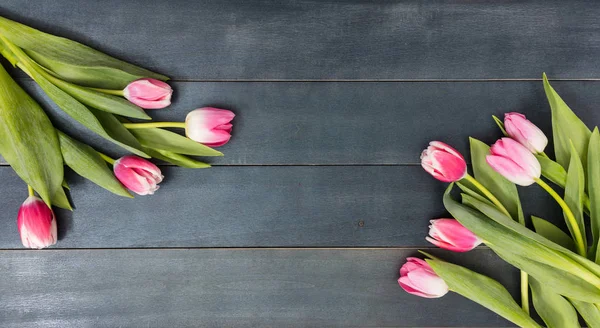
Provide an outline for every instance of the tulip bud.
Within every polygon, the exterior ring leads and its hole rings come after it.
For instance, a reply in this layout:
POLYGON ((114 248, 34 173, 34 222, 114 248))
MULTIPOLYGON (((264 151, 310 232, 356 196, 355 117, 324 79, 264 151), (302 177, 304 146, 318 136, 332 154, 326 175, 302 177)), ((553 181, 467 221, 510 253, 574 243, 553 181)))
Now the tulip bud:
POLYGON ((186 117, 185 126, 186 124, 186 133, 187 137, 195 141, 211 147, 218 147, 224 145, 230 140, 232 127, 231 121, 236 115, 232 112, 228 110, 206 107, 191 111, 186 117))
POLYGON ((400 268, 400 277, 398 280, 399 285, 407 292, 411 294, 427 298, 438 298, 444 296, 449 290, 449 288, 445 281, 436 274, 427 262, 419 258, 409 257, 404 265, 400 268))
POLYGON ((57 240, 57 225, 55 217, 51 209, 39 198, 35 196, 29 196, 21 206, 18 213, 17 224, 23 246, 31 248, 41 249, 55 244, 57 240))
POLYGON ((439 247, 445 249, 457 252, 466 252, 471 250, 481 244, 482 240, 461 224, 456 219, 438 219, 429 221, 431 222, 429 233, 430 237, 426 237, 426 240, 439 247))
POLYGON ((435 178, 444 182, 453 182, 458 181, 465 177, 467 173, 466 163, 462 155, 452 147, 440 141, 433 141, 429 143, 429 147, 423 151, 420 158, 422 167, 435 178))
POLYGON ((513 183, 523 186, 528 186, 534 183, 535 179, 539 179, 541 172, 541 168, 540 164, 534 155, 526 148, 515 140, 508 138, 503 138, 499 140, 490 148, 491 154, 486 156, 487 163, 497 172, 513 183))
POLYGON ((145 109, 158 109, 166 107, 171 104, 172 88, 166 83, 162 81, 154 79, 144 78, 131 82, 123 91, 124 97, 134 104, 145 109))
POLYGON ((157 166, 145 159, 132 155, 128 155, 117 160, 113 165, 114 173, 118 180, 126 187, 137 194, 142 195, 154 194, 155 191, 159 189, 158 183, 160 183, 164 178, 160 170, 157 166))
POLYGON ((522 114, 513 112, 505 114, 504 125, 506 131, 509 136, 524 146, 533 153, 539 153, 543 152, 548 143, 548 139, 542 131, 522 114))

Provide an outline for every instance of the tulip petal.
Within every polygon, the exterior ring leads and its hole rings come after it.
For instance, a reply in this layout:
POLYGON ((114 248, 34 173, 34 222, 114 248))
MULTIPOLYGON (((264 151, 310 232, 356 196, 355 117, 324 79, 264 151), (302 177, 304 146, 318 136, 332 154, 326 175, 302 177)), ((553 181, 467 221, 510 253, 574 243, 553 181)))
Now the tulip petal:
POLYGON ((444 295, 448 292, 448 287, 444 280, 442 279, 434 273, 429 272, 428 270, 422 269, 419 269, 408 272, 407 277, 411 283, 409 285, 420 291, 433 297, 440 297, 444 295))
POLYGON ((455 245, 442 241, 434 239, 435 238, 426 237, 425 239, 429 242, 438 247, 444 249, 456 252, 466 252, 471 250, 477 246, 475 245, 476 246, 471 245, 466 247, 465 246, 461 246, 455 245))
POLYGON ((436 298, 440 296, 434 296, 427 294, 424 293, 412 287, 410 284, 411 283, 408 277, 400 277, 398 280, 399 285, 407 292, 414 295, 426 298, 436 298))
POLYGON ((486 158, 486 162, 496 171, 510 181, 518 185, 525 186, 529 186, 535 182, 532 177, 526 174, 523 169, 510 159, 504 157, 492 155, 488 155, 486 158))

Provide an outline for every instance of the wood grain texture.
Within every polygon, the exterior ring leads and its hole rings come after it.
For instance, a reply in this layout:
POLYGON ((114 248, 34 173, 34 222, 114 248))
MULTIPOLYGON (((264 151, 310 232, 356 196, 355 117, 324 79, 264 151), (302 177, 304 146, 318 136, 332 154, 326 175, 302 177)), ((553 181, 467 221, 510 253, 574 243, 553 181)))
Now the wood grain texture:
MULTIPOLYGON (((268 167, 220 167, 196 170, 169 167, 162 170, 166 178, 154 196, 139 196, 134 200, 118 197, 84 179, 71 175, 67 179, 73 190, 71 195, 75 212, 57 211, 59 231, 59 248, 166 247, 305 247, 400 246, 429 246, 426 240, 428 220, 446 216, 441 197, 446 185, 433 179, 418 166, 374 166, 330 167, 309 166, 297 167, 272 166, 268 167)), ((0 179, 4 193, 0 200, 2 232, 0 236, 0 248, 21 248, 15 223, 18 207, 26 197, 26 188, 10 168, 0 168, 0 179)), ((526 212, 559 222, 563 221, 559 207, 539 187, 533 186, 522 192, 526 212)))
MULTIPOLYGON (((507 82, 406 82, 402 83, 382 82, 240 82, 172 83, 175 90, 175 103, 167 109, 147 111, 158 121, 183 121, 190 110, 204 106, 214 106, 232 109, 238 115, 234 121, 233 137, 230 143, 220 148, 227 156, 206 160, 219 165, 267 165, 360 164, 418 164, 420 152, 430 140, 444 140, 468 156, 468 137, 473 136, 492 144, 501 134, 490 116, 512 111, 523 112, 547 133, 551 135, 550 110, 540 81, 507 82)), ((600 103, 600 82, 552 82, 556 89, 579 116, 591 126, 600 124, 600 111, 596 110, 596 104, 600 103)), ((49 111, 56 125, 109 154, 120 155, 118 147, 102 140, 60 112, 53 103, 46 99, 32 81, 20 81, 49 111)))
MULTIPOLYGON (((415 250, 390 249, 368 250, 275 250, 271 249, 225 250, 162 250, 0 251, 0 287, 1 291, 0 320, 4 328, 33 327, 83 328, 90 327, 407 327, 426 326, 461 327, 467 326, 486 327, 510 326, 508 322, 479 305, 452 293, 440 299, 425 299, 407 294, 397 285, 398 270, 406 257, 417 255, 415 250)), ((438 252, 434 254, 497 279, 516 295, 518 273, 488 250, 474 250, 466 256, 438 252)))
POLYGON ((126 60, 169 75, 176 79, 222 80, 322 79, 461 79, 538 78, 543 70, 556 78, 600 78, 600 66, 596 64, 600 53, 599 25, 600 5, 597 1, 442 1, 334 1, 293 0, 279 1, 245 0, 182 0, 172 1, 120 0, 88 1, 83 6, 79 0, 42 1, 2 0, 0 14, 49 32, 74 39, 126 60))

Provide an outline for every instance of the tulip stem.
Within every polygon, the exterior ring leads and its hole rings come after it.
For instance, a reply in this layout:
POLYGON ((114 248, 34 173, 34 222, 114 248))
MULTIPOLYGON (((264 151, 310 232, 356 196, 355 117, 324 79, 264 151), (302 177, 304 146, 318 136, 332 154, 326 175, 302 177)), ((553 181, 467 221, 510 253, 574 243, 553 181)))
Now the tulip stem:
POLYGON ((467 174, 464 178, 465 179, 472 184, 477 188, 499 209, 505 214, 509 217, 513 218, 512 217, 508 211, 496 197, 484 186, 480 183, 473 177, 471 175, 467 174))
POLYGON ((115 160, 112 158, 100 152, 97 152, 102 158, 103 159, 107 162, 112 165, 115 163, 115 160))
POLYGON ((123 90, 102 89, 100 88, 89 88, 89 89, 103 93, 112 95, 119 96, 123 97, 124 95, 123 90))
POLYGON ((156 128, 162 128, 166 127, 175 128, 185 128, 185 122, 152 122, 150 123, 123 123, 124 127, 128 129, 135 129, 156 128))
POLYGON ((29 196, 35 196, 34 190, 30 185, 26 186, 28 187, 28 192, 29 196))
MULTIPOLYGON (((465 177, 465 179, 476 187, 499 209, 506 215, 510 218, 513 218, 508 211, 498 199, 484 186, 480 183, 473 177, 468 174, 465 177)), ((529 304, 528 274, 522 270, 520 272, 520 280, 521 302, 521 306, 524 311, 528 314, 530 313, 529 304)), ((524 221, 520 223, 524 225, 524 221)))
POLYGON ((564 212, 572 232, 572 235, 575 240, 576 245, 578 254, 586 258, 586 251, 585 246, 579 226, 575 217, 573 213, 564 200, 545 182, 539 178, 535 178, 535 182, 548 192, 556 201, 560 205, 564 212))

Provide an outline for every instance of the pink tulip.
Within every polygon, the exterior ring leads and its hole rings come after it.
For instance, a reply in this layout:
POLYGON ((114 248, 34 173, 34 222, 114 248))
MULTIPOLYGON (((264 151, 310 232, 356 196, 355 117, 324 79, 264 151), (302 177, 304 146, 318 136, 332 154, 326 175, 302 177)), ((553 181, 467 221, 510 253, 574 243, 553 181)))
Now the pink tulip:
POLYGON ((466 252, 471 250, 481 244, 482 240, 461 224, 456 219, 438 219, 429 221, 431 222, 429 233, 430 237, 426 237, 426 240, 439 247, 445 249, 457 252, 466 252))
POLYGON ((228 110, 208 107, 192 110, 186 117, 185 126, 186 124, 186 133, 187 137, 195 141, 211 147, 218 147, 224 145, 230 140, 232 127, 231 121, 235 117, 234 113, 228 110))
POLYGON ((435 178, 444 182, 451 182, 458 181, 465 177, 467 173, 467 168, 466 163, 462 155, 452 147, 440 141, 433 141, 429 143, 429 147, 422 152, 421 157, 421 164, 423 168, 435 178))
POLYGON ((548 143, 548 139, 542 131, 522 114, 513 112, 505 114, 504 124, 506 132, 509 136, 517 141, 534 153, 539 153, 543 152, 548 143))
POLYGON ((55 244, 57 240, 57 225, 55 217, 52 210, 39 198, 35 196, 29 196, 21 206, 18 213, 17 224, 23 246, 31 248, 41 249, 55 244))
POLYGON ((528 186, 534 183, 541 175, 541 168, 539 162, 529 150, 515 140, 508 138, 501 138, 490 148, 491 154, 486 156, 487 163, 496 171, 513 183, 523 186, 528 186))
POLYGON ((142 158, 136 156, 128 155, 117 160, 113 165, 115 175, 120 182, 126 187, 137 194, 142 195, 154 194, 155 191, 159 189, 158 183, 160 183, 164 178, 159 168, 152 163, 142 158))
POLYGON ((171 104, 172 88, 166 83, 162 81, 154 79, 144 78, 131 82, 123 91, 124 97, 134 104, 145 109, 158 109, 167 107, 171 104))
POLYGON ((404 265, 400 268, 400 277, 398 280, 399 285, 407 292, 411 294, 427 298, 438 298, 444 296, 449 290, 449 288, 445 281, 436 274, 427 262, 419 258, 409 257, 404 265))

